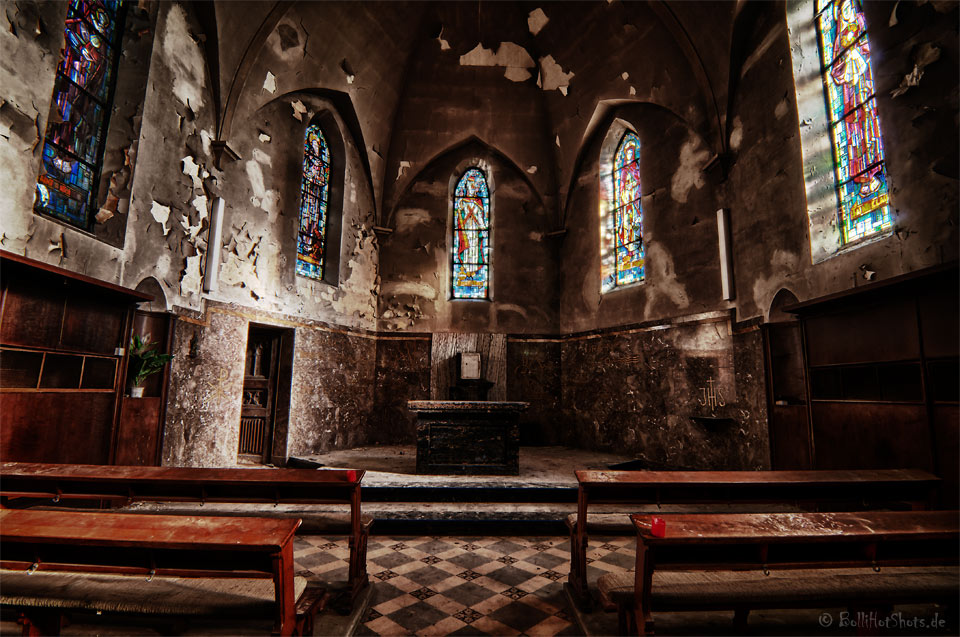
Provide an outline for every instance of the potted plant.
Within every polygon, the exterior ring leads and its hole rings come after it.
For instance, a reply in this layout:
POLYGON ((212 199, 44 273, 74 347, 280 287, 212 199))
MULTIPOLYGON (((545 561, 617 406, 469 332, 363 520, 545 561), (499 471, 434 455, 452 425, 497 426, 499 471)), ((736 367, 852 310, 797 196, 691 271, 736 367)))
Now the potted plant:
POLYGON ((129 351, 130 360, 129 369, 129 374, 131 386, 130 393, 131 397, 138 398, 143 396, 143 385, 146 378, 162 370, 165 364, 172 360, 172 355, 159 353, 153 350, 157 344, 150 341, 150 335, 145 335, 142 339, 140 335, 135 334, 131 341, 129 351))

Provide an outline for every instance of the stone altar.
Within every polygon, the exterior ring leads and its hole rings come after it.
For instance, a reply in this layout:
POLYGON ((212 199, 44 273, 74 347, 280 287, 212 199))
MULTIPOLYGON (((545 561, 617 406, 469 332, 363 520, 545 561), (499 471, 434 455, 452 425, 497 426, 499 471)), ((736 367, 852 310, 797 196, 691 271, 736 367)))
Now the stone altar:
POLYGON ((519 475, 519 414, 530 405, 524 402, 437 400, 409 400, 408 407, 417 417, 417 474, 486 474, 519 475))

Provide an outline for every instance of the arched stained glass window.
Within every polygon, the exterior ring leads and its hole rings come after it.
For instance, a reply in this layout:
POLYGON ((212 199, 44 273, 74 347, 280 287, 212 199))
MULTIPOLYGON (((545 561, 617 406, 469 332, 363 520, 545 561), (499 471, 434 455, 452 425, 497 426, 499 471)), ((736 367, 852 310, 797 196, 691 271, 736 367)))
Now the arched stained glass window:
POLYGON ((490 214, 489 191, 485 174, 480 168, 472 167, 465 172, 459 181, 454 192, 453 213, 452 278, 452 295, 454 299, 488 299, 489 286, 490 254, 489 242, 490 232, 490 214))
POLYGON ((65 23, 65 40, 56 74, 54 91, 43 144, 42 161, 34 207, 36 212, 49 215, 83 229, 89 229, 96 205, 97 187, 114 90, 122 25, 122 10, 119 0, 71 0, 65 23))
POLYGON ((325 240, 327 224, 330 174, 330 157, 327 143, 319 126, 314 124, 307 127, 305 134, 301 197, 297 250, 296 274, 312 278, 322 280, 324 273, 325 240))
POLYGON ((815 4, 817 30, 830 123, 843 245, 892 229, 893 222, 889 199, 880 127, 876 109, 875 91, 871 68, 869 41, 859 0, 817 0, 815 4))
POLYGON ((608 178, 608 205, 610 209, 609 218, 605 223, 608 236, 611 232, 613 237, 602 237, 602 241, 608 245, 600 249, 603 255, 602 272, 602 291, 606 292, 619 287, 642 281, 644 277, 644 249, 642 241, 642 223, 640 165, 640 139, 634 132, 626 131, 620 141, 612 163, 612 171, 608 178))

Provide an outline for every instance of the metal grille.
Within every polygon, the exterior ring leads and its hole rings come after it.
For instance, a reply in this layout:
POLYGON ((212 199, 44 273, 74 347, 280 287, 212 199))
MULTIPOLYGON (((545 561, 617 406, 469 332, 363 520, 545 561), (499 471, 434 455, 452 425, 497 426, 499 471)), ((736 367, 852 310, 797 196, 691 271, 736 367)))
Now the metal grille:
POLYGON ((261 417, 249 417, 241 419, 239 447, 239 453, 244 454, 255 454, 259 455, 263 453, 264 445, 264 439, 266 427, 266 419, 261 417))

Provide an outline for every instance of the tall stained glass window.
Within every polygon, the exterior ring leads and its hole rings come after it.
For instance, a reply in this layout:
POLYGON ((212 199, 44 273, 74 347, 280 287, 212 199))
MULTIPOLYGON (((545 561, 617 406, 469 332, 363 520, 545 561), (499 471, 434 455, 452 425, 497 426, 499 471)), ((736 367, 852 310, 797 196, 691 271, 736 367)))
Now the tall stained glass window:
POLYGON ((84 229, 89 229, 95 204, 96 192, 113 94, 122 28, 122 13, 120 0, 71 0, 65 23, 65 40, 56 74, 54 91, 43 146, 41 171, 38 179, 34 211, 54 217, 84 229))
POLYGON ((468 168, 459 181, 454 192, 453 214, 452 295, 454 299, 487 299, 489 290, 490 219, 489 190, 484 172, 479 167, 468 168))
POLYGON ((831 131, 843 244, 850 243, 891 229, 893 222, 889 199, 880 127, 876 109, 875 91, 871 68, 869 41, 859 0, 817 0, 815 8, 819 44, 831 131))
POLYGON ((644 250, 642 240, 642 224, 641 191, 639 158, 640 154, 640 138, 634 133, 628 130, 620 140, 612 164, 612 171, 607 178, 607 201, 610 211, 605 222, 607 236, 601 239, 608 245, 602 248, 602 291, 606 292, 619 287, 642 281, 644 277, 644 250))
POLYGON ((297 251, 296 273, 311 278, 322 280, 324 272, 325 238, 326 234, 329 193, 330 171, 330 158, 328 145, 318 125, 313 124, 307 127, 305 134, 301 197, 297 251))

